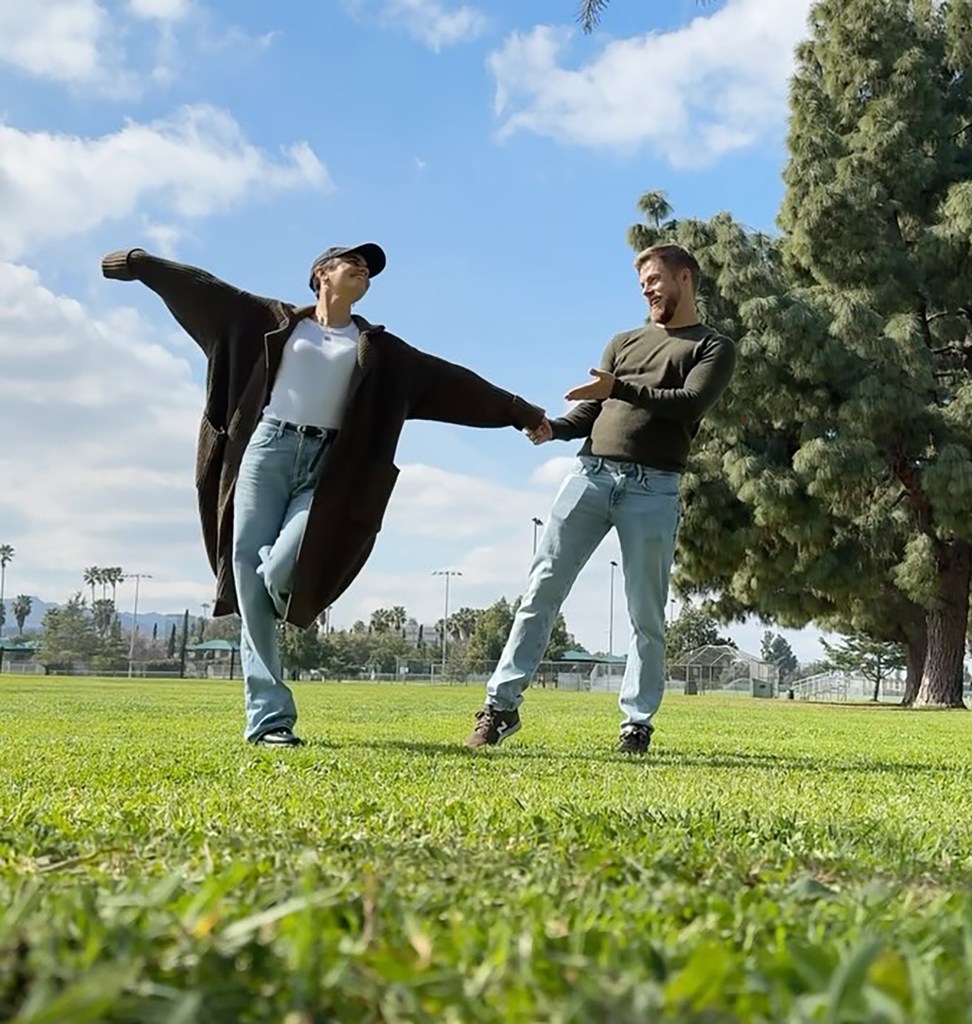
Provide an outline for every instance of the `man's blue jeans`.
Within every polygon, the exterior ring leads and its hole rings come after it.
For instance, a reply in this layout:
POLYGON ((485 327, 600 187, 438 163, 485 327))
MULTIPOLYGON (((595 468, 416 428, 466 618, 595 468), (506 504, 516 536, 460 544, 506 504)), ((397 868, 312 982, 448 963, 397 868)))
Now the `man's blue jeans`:
POLYGON ((614 526, 620 541, 625 592, 632 633, 619 700, 624 723, 650 725, 664 694, 665 664, 665 608, 679 520, 679 475, 635 464, 581 456, 561 486, 539 540, 523 597, 499 663, 487 686, 487 704, 502 710, 516 710, 543 656, 556 617, 577 576, 608 531, 614 526))
POLYGON ((283 680, 276 621, 285 614, 294 569, 312 498, 332 435, 312 437, 285 430, 275 421, 262 420, 256 427, 243 456, 235 488, 233 554, 233 569, 241 620, 241 665, 244 677, 246 716, 245 739, 254 740, 271 729, 295 726, 297 712, 292 693, 283 680))

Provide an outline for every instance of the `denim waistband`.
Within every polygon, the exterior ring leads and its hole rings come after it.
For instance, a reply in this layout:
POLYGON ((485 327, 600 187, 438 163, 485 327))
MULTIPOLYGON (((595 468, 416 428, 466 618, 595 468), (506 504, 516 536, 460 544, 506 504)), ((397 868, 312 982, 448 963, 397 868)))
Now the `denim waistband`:
POLYGON ((680 479, 680 473, 676 471, 658 469, 639 463, 622 461, 598 456, 583 455, 579 457, 581 461, 589 466, 594 473, 599 472, 603 469, 616 474, 634 478, 640 481, 653 477, 680 479))

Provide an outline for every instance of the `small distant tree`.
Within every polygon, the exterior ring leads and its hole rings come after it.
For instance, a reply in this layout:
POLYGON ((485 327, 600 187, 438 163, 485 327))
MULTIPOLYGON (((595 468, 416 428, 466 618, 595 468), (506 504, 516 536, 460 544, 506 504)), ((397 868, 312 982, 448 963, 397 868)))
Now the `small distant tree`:
POLYGON ((766 631, 763 636, 761 647, 761 656, 763 660, 777 666, 781 683, 790 679, 799 667, 799 663, 788 642, 781 634, 775 634, 771 631, 766 631))
POLYGON ((279 631, 281 659, 284 668, 290 672, 293 678, 299 679, 301 672, 320 666, 322 655, 316 623, 303 629, 283 622, 279 631))
POLYGON ((720 634, 717 620, 700 607, 695 607, 687 603, 682 606, 678 617, 667 626, 666 637, 667 657, 669 664, 676 662, 690 652, 704 646, 727 646, 735 648, 736 644, 731 639, 720 634))
POLYGON ((77 593, 63 606, 49 608, 44 615, 42 641, 38 659, 48 671, 68 669, 76 662, 87 662, 99 653, 102 643, 96 631, 94 622, 87 609, 81 594, 77 593))
POLYGON ((873 684, 872 700, 876 702, 879 698, 881 685, 888 676, 904 667, 905 663, 905 652, 902 644, 881 641, 862 635, 844 636, 841 643, 832 645, 826 641, 821 641, 827 653, 827 666, 833 669, 862 676, 873 684))

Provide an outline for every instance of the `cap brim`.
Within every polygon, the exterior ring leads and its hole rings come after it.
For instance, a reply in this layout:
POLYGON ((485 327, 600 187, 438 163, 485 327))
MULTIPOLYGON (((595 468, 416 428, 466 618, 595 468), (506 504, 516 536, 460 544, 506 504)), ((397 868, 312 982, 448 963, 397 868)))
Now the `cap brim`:
POLYGON ((369 277, 373 278, 380 274, 385 267, 387 262, 385 253, 381 247, 375 243, 368 242, 345 250, 347 254, 358 254, 364 259, 368 267, 369 277))

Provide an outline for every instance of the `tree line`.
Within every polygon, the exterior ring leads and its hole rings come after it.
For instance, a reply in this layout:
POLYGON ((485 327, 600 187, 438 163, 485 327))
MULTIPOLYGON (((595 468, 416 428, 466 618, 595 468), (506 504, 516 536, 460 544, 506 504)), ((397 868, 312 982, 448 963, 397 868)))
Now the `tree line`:
MULTIPOLYGON (((446 631, 446 673, 455 679, 499 659, 519 604, 502 597, 487 608, 464 607, 451 614, 446 622, 438 620, 428 636, 422 625, 408 615, 404 606, 377 609, 372 612, 369 621, 357 620, 347 630, 321 629, 318 622, 302 630, 288 625, 281 627, 281 653, 285 665, 293 674, 315 668, 334 678, 351 678, 364 674, 389 675, 403 672, 427 673, 431 664, 442 665, 442 632, 446 631)), ((578 647, 561 612, 557 617, 543 660, 556 661, 568 650, 578 647)))

